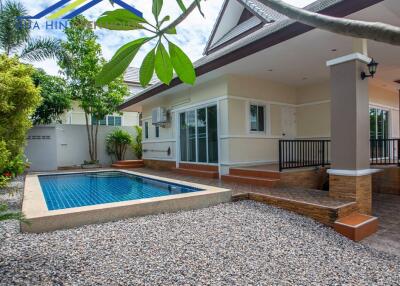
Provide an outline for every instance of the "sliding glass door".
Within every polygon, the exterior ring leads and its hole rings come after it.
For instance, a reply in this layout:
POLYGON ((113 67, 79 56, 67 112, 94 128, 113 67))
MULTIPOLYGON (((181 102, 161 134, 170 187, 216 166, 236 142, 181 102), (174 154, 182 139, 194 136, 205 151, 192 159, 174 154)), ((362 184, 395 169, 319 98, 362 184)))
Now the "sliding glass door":
POLYGON ((188 111, 179 114, 180 134, 180 160, 184 162, 213 163, 218 163, 218 138, 217 115, 217 105, 206 107, 188 111))
POLYGON ((374 108, 370 108, 370 139, 372 139, 371 144, 371 152, 372 152, 371 156, 374 158, 384 158, 388 156, 388 152, 390 148, 389 142, 384 140, 389 138, 389 112, 385 110, 374 108))

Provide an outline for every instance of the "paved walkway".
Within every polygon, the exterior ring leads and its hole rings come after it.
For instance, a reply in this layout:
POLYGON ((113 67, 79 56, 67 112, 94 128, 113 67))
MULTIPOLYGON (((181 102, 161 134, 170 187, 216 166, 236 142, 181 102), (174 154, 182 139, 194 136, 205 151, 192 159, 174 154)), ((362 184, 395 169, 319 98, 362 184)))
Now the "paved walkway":
POLYGON ((163 171, 144 168, 134 169, 132 171, 136 172, 181 180, 200 184, 216 186, 233 190, 234 194, 239 194, 252 192, 255 193, 260 193, 283 198, 288 199, 330 207, 338 207, 351 201, 345 200, 335 199, 328 196, 328 192, 324 191, 301 188, 272 188, 238 183, 224 182, 218 179, 206 178, 201 178, 179 174, 171 171, 163 171))
POLYGON ((379 231, 374 235, 361 242, 379 250, 395 254, 400 256, 400 196, 395 195, 381 194, 374 194, 373 201, 373 209, 374 215, 379 218, 379 231))

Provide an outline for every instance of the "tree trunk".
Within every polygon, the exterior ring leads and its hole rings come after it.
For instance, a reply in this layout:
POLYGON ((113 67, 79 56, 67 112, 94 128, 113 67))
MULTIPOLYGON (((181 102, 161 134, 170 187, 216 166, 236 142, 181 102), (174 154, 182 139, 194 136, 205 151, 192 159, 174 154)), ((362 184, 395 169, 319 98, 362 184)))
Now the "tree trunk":
POLYGON ((97 163, 98 158, 97 155, 97 151, 98 143, 97 145, 98 141, 97 143, 98 139, 97 141, 98 137, 98 133, 99 125, 97 121, 97 123, 95 133, 95 135, 93 139, 94 141, 94 159, 97 163))
POLYGON ((89 150, 89 154, 91 161, 92 159, 92 149, 91 138, 90 134, 89 123, 88 115, 85 111, 85 114, 86 125, 88 140, 89 150))
MULTIPOLYGON (((280 0, 257 0, 261 3, 283 15, 302 23, 316 28, 339 34, 356 38, 362 38, 395 45, 400 45, 400 28, 395 26, 378 22, 374 23, 365 21, 360 21, 343 18, 339 18, 316 13, 303 9, 295 7, 280 0)), ((252 0, 240 0, 245 6, 250 7, 254 6, 252 0)), ((267 21, 271 19, 266 19, 263 13, 257 13, 256 9, 250 9, 254 11, 261 17, 267 21)))

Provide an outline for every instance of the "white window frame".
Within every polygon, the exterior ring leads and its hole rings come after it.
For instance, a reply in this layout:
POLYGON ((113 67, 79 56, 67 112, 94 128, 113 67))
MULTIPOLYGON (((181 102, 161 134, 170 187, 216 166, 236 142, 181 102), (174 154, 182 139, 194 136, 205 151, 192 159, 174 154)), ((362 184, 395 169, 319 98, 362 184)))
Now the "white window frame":
POLYGON ((118 127, 122 127, 123 125, 123 116, 121 115, 107 115, 106 120, 106 125, 109 126, 118 127), (121 125, 119 126, 115 125, 115 118, 117 117, 121 118, 121 125), (114 125, 110 125, 109 122, 109 117, 114 117, 114 125))
POLYGON ((270 129, 271 131, 270 124, 271 120, 270 119, 270 104, 266 104, 265 102, 255 101, 247 101, 246 104, 246 122, 247 120, 246 126, 248 134, 253 134, 258 135, 262 134, 263 135, 270 135, 270 129), (251 128, 251 116, 250 109, 252 105, 265 107, 264 108, 264 131, 252 131, 251 128))
MULTIPOLYGON (((188 108, 184 108, 176 110, 177 120, 176 124, 177 128, 177 142, 179 142, 177 145, 177 158, 178 158, 177 162, 182 163, 195 164, 202 165, 219 166, 220 162, 220 140, 219 109, 219 101, 212 101, 206 103, 195 105, 188 108), (198 152, 198 140, 197 115, 198 109, 206 108, 216 106, 217 110, 217 120, 218 142, 218 163, 208 163, 209 159, 208 149, 209 147, 207 143, 206 149, 207 162, 198 162, 199 155, 198 152), (183 161, 181 157, 180 142, 180 114, 185 113, 185 120, 187 120, 187 112, 191 111, 195 111, 195 119, 196 141, 196 162, 188 161, 183 161)), ((206 124, 208 127, 208 118, 206 115, 206 124)), ((206 137, 206 141, 208 142, 208 131, 206 137)))

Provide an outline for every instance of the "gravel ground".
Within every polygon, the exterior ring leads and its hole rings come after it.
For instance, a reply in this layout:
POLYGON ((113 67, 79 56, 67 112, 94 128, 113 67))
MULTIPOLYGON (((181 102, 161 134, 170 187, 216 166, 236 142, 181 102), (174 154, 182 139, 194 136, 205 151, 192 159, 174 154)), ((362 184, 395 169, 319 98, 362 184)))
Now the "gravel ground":
POLYGON ((16 211, 20 211, 22 204, 22 194, 24 182, 24 176, 19 176, 16 178, 11 182, 9 184, 7 188, 0 188, 0 203, 7 203, 9 207, 10 210, 16 211))
POLYGON ((269 206, 248 201, 215 206, 207 209, 145 217, 43 234, 19 234, 17 222, 0 223, 0 285, 190 285, 344 285, 400 285, 400 258, 379 252, 364 245, 351 242, 313 220, 269 206))

